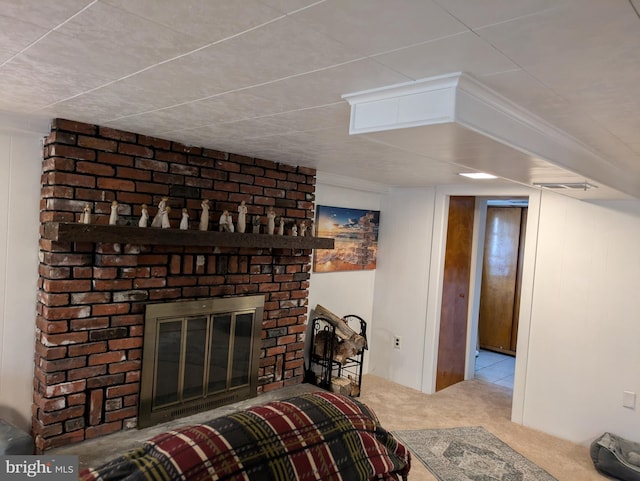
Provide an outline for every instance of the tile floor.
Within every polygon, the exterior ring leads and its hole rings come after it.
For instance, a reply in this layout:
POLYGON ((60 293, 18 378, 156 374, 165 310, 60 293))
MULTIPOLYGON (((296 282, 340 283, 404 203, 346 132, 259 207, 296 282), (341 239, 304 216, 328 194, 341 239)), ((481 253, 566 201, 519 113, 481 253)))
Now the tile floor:
POLYGON ((480 350, 475 363, 475 378, 513 389, 515 361, 515 357, 510 356, 490 351, 480 350))

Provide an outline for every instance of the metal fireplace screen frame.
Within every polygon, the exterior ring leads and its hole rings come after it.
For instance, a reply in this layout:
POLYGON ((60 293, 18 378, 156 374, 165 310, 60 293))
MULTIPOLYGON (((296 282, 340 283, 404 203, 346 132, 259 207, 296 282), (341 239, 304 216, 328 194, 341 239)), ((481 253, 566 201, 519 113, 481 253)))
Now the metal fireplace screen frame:
POLYGON ((252 397, 257 396, 257 388, 261 332, 264 304, 264 296, 259 295, 146 305, 138 429, 252 397))

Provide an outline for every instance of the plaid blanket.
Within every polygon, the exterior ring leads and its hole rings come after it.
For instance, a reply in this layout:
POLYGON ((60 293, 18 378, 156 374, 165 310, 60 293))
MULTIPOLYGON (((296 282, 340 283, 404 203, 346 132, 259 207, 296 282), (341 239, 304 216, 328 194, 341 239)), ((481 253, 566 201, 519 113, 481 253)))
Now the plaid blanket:
POLYGON ((363 404, 351 398, 328 392, 315 392, 251 408, 204 423, 167 432, 146 441, 143 445, 96 469, 85 469, 79 474, 82 481, 242 480, 246 481, 325 480, 335 481, 398 480, 400 476, 405 480, 410 468, 410 452, 381 426, 375 414, 363 404))

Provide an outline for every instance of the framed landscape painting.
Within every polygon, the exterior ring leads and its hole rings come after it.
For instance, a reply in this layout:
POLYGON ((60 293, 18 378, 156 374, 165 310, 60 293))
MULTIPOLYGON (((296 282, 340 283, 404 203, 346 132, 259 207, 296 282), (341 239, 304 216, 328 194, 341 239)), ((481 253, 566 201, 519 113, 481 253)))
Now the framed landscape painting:
POLYGON ((377 249, 379 222, 379 211, 356 209, 317 205, 315 225, 317 237, 333 238, 335 242, 335 249, 318 249, 314 251, 313 266, 314 272, 324 272, 370 270, 376 268, 377 249))

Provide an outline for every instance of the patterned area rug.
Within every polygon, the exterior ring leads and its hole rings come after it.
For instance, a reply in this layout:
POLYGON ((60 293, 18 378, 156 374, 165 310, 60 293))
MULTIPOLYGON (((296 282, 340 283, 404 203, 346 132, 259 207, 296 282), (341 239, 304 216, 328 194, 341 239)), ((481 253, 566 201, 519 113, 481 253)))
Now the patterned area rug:
POLYGON ((556 481, 558 480, 512 449, 498 438, 481 427, 463 427, 459 428, 427 430, 399 431, 393 432, 431 472, 439 481, 556 481))

